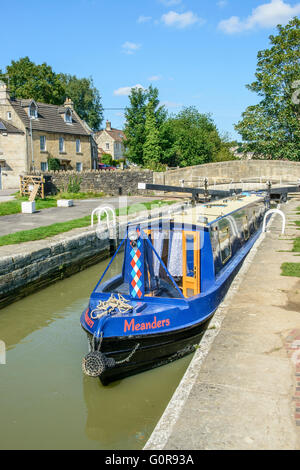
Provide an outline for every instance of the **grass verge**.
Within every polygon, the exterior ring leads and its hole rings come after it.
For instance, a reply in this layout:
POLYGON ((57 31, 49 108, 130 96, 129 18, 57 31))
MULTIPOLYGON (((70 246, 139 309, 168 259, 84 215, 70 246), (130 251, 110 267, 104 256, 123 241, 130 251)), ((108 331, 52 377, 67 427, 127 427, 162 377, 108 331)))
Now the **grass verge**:
MULTIPOLYGON (((40 240, 70 231, 76 228, 81 228, 89 226, 91 222, 91 216, 89 215, 84 217, 64 222, 57 223, 49 225, 28 230, 19 231, 8 235, 0 236, 0 246, 16 244, 32 241, 40 240)), ((124 215, 137 213, 146 209, 148 210, 152 208, 173 204, 176 201, 159 201, 155 200, 141 204, 133 204, 120 210, 116 208, 116 215, 124 215)), ((97 222, 96 217, 95 218, 95 222, 97 222)))
MULTIPOLYGON (((285 276, 300 277, 300 263, 290 263, 286 262, 281 265, 281 275, 285 276)), ((294 244, 292 250, 290 251, 295 252, 300 252, 300 237, 296 237, 294 240, 294 244)), ((294 222, 299 228, 300 226, 300 221, 298 220, 294 222)), ((297 210, 297 215, 300 215, 300 207, 298 207, 297 210)))

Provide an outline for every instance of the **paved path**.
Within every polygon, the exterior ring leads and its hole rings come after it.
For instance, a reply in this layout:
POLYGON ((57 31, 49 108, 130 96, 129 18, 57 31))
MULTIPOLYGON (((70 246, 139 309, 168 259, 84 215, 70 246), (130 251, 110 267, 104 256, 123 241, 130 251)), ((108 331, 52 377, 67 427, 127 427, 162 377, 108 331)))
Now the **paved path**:
MULTIPOLYGON (((100 198, 87 200, 74 200, 74 206, 67 208, 59 208, 55 207, 41 210, 33 214, 24 214, 20 213, 12 215, 4 216, 0 216, 0 236, 5 235, 22 230, 27 230, 59 222, 63 222, 89 215, 91 215, 92 210, 101 205, 110 205, 116 208, 119 207, 119 197, 104 197, 100 198)), ((144 197, 127 197, 127 205, 145 202, 160 198, 156 197, 148 198, 144 197)), ((121 207, 126 207, 126 198, 120 198, 121 207)))
POLYGON ((14 199, 14 196, 11 195, 15 193, 20 189, 10 189, 8 190, 0 190, 0 203, 2 202, 6 202, 14 199))
POLYGON ((295 199, 282 207, 288 217, 285 237, 281 236, 281 220, 278 215, 259 247, 250 254, 227 297, 213 319, 183 379, 145 448, 154 449, 300 449, 300 278, 282 277, 280 267, 283 262, 300 262, 296 254, 283 250, 291 250, 293 244, 292 237, 300 235, 292 222, 296 219, 295 210, 300 204, 300 199, 295 199))

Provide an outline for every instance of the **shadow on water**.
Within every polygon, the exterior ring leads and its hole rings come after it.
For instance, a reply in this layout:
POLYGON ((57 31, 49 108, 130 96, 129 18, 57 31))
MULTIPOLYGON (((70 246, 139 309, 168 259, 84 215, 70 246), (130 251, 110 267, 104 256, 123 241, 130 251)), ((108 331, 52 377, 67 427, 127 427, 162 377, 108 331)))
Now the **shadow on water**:
POLYGON ((102 386, 99 380, 84 376, 81 370, 81 360, 87 351, 87 341, 79 322, 80 315, 86 306, 91 292, 108 262, 105 261, 9 306, 0 311, 0 339, 6 343, 7 351, 7 365, 0 365, 0 449, 137 449, 143 447, 171 397, 192 357, 188 356, 173 363, 114 383, 106 387, 102 386))

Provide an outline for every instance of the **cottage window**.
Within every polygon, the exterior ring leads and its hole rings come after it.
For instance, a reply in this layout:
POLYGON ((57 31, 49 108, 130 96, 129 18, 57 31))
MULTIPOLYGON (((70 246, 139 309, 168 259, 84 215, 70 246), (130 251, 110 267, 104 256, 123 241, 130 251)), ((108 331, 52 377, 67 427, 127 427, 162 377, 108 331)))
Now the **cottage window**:
POLYGON ((76 170, 77 172, 81 172, 82 170, 82 163, 80 162, 76 162, 76 170))
POLYGON ((32 118, 37 118, 38 114, 37 116, 37 107, 35 103, 33 102, 32 102, 29 107, 29 117, 32 118))
POLYGON ((109 143, 106 143, 106 150, 109 150, 109 143))
POLYGON ((72 113, 70 109, 67 109, 65 113, 65 122, 70 123, 72 123, 72 113))
POLYGON ((10 120, 12 119, 12 114, 9 110, 9 112, 7 112, 7 119, 10 120))
POLYGON ((60 137, 59 140, 59 151, 60 153, 64 152, 65 146, 64 142, 64 138, 62 137, 60 137))
POLYGON ((48 171, 48 163, 46 162, 41 162, 41 171, 45 172, 48 171))
POLYGON ((81 151, 81 143, 80 139, 76 139, 76 153, 80 153, 81 151))
POLYGON ((45 151, 46 149, 46 136, 40 136, 40 151, 45 151))

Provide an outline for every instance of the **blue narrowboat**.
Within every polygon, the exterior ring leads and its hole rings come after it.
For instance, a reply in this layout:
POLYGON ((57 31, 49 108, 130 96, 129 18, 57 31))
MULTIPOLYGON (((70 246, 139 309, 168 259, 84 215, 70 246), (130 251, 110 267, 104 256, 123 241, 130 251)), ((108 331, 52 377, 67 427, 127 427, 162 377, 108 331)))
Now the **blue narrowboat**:
POLYGON ((125 236, 92 293, 86 310, 82 313, 81 324, 88 337, 89 351, 82 361, 83 370, 87 375, 98 377, 104 385, 116 380, 168 363, 194 351, 244 259, 261 232, 263 219, 267 208, 265 193, 243 193, 232 197, 190 207, 165 217, 159 217, 128 225, 125 236))

